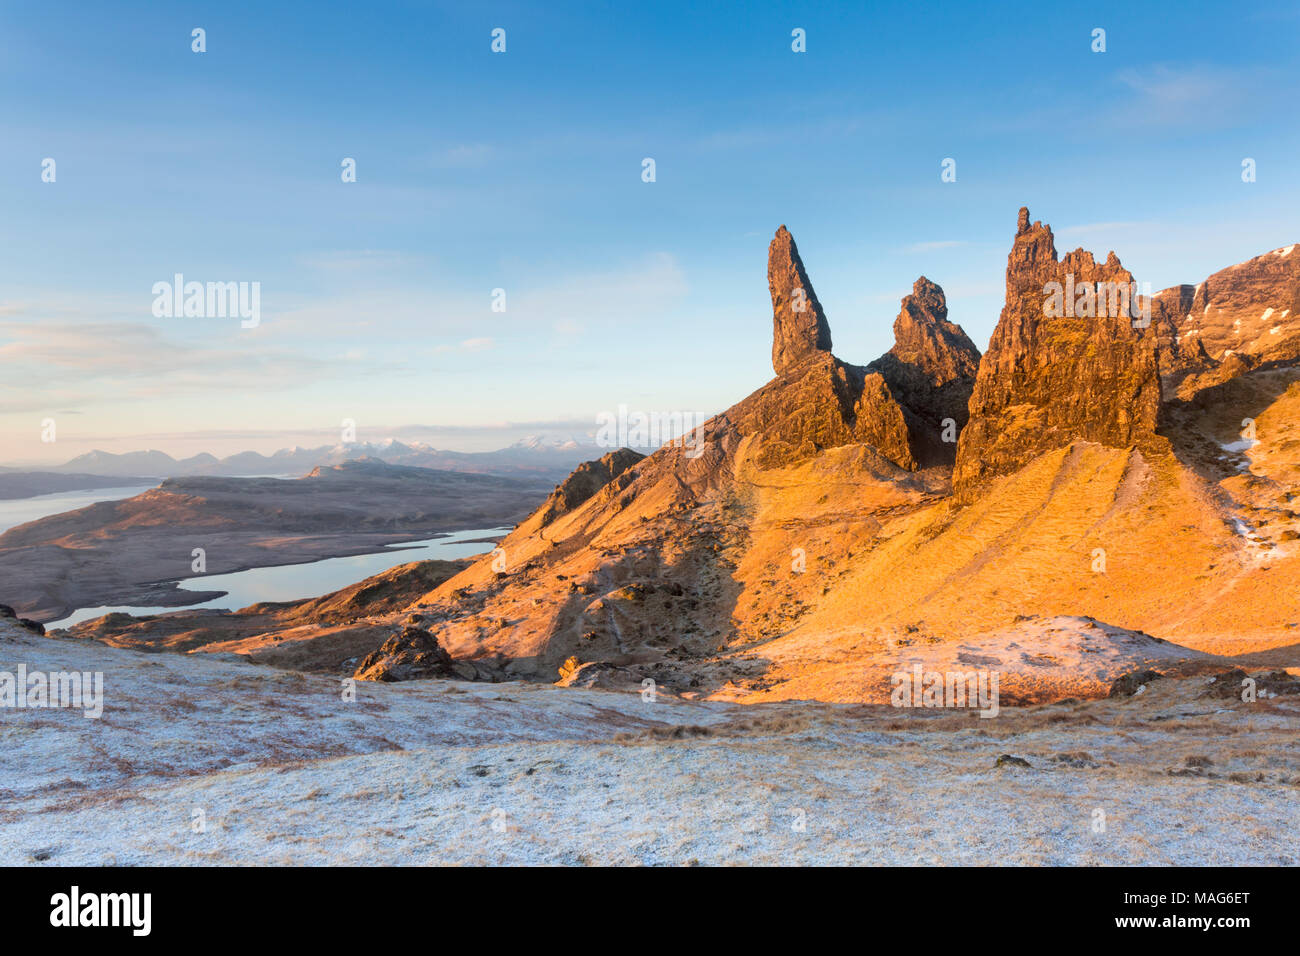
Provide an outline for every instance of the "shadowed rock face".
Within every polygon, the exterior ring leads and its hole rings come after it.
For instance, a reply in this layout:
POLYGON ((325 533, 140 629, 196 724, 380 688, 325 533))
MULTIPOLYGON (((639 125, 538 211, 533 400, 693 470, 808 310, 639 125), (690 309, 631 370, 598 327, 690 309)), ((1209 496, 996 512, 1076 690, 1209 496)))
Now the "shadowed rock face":
POLYGON ((740 437, 761 436, 765 449, 758 462, 765 467, 776 467, 813 457, 823 449, 857 443, 869 444, 895 464, 908 470, 918 467, 912 452, 904 414, 881 374, 844 362, 828 353, 808 359, 804 364, 769 383, 723 414, 740 437))
POLYGON ((1132 283, 1132 277, 1112 251, 1103 264, 1079 248, 1058 261, 1050 227, 1029 220, 1028 210, 1022 207, 1013 248, 1008 258, 1006 303, 980 368, 969 406, 970 420, 959 441, 953 480, 961 493, 987 479, 1014 471, 1042 453, 1080 439, 1118 448, 1153 443, 1161 393, 1155 333, 1133 328, 1131 316, 1118 309, 1097 308, 1098 316, 1049 316, 1045 304, 1047 283, 1068 284, 1070 275, 1075 287, 1098 282, 1132 283))
POLYGON ((952 464, 956 450, 956 438, 968 420, 968 404, 975 382, 980 360, 980 351, 959 326, 948 321, 945 296, 941 287, 923 276, 916 281, 911 295, 904 297, 900 313, 894 323, 895 345, 867 368, 882 375, 890 390, 903 407, 912 437, 913 452, 922 464, 943 463, 952 464), (952 419, 952 428, 945 429, 945 422, 952 419), (952 437, 945 441, 945 431, 952 437))
POLYGON ((783 224, 769 245, 768 275, 769 287, 773 308, 774 336, 772 354, 774 371, 779 375, 818 354, 829 354, 832 346, 829 326, 805 271, 793 238, 783 224))

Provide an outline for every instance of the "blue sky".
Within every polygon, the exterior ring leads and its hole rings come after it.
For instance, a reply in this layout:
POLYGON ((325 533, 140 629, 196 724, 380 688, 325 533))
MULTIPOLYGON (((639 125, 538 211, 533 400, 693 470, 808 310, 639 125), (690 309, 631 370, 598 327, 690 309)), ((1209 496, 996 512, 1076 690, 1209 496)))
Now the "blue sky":
POLYGON ((766 245, 782 222, 794 233, 843 359, 866 363, 888 348, 899 299, 923 273, 946 288, 951 316, 983 348, 996 322, 1018 206, 1055 227, 1058 249, 1115 250, 1139 280, 1160 289, 1300 239, 1296 51, 1300 20, 1296 4, 979 4, 714 4, 170 3, 51 4, 0 9, 0 460, 64 460, 91 447, 219 453, 336 441, 342 418, 356 419, 359 438, 429 437, 442 447, 492 448, 544 427, 590 431, 601 409, 720 411, 771 377, 766 245), (193 281, 260 281, 263 319, 255 330, 225 318, 154 318, 152 285, 180 272, 193 281), (357 183, 340 182, 342 158, 356 158, 357 183), (42 419, 56 419, 58 442, 40 443, 42 419), (506 53, 490 52, 492 28, 506 29, 506 53), (191 52, 192 28, 206 29, 207 53, 191 52), (1240 181, 1244 157, 1257 160, 1257 182, 1240 181), (492 289, 506 289, 507 312, 490 311, 492 289), (642 158, 655 158, 657 182, 641 182, 642 158), (41 182, 43 158, 57 160, 57 182, 41 182), (939 181, 945 157, 956 159, 957 182, 939 181), (793 28, 806 30, 807 53, 791 52, 793 28), (1106 29, 1106 53, 1090 50, 1093 28, 1106 29))

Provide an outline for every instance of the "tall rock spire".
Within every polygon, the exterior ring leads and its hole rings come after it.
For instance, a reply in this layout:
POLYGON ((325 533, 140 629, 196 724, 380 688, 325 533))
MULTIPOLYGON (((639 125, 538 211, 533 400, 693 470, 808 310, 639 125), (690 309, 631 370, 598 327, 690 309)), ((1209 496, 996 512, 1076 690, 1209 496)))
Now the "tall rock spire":
POLYGON ((774 371, 780 375, 820 353, 830 354, 832 346, 829 326, 804 268, 794 241, 786 226, 782 225, 769 245, 768 279, 773 308, 774 332, 772 354, 774 371))
POLYGON ((1155 334, 1136 325, 1122 306, 1129 302, 1133 278, 1112 251, 1103 263, 1081 248, 1057 258, 1051 228, 1037 221, 1030 225, 1028 210, 1022 207, 1007 267, 1005 305, 979 370, 969 404, 969 421, 959 438, 953 484, 962 495, 990 478, 1014 471, 1046 451, 1082 440, 1120 448, 1161 444, 1155 433, 1161 397, 1155 334), (1063 314, 1053 304, 1071 297, 1072 307, 1063 314))

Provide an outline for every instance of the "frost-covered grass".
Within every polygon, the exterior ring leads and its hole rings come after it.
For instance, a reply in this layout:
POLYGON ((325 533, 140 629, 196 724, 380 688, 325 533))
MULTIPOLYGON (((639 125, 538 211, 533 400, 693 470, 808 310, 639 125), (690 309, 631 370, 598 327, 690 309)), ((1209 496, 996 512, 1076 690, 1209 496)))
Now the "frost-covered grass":
POLYGON ((56 864, 356 863, 577 864, 1092 863, 1297 864, 1300 815, 1300 702, 1278 699, 1251 705, 1202 698, 1198 681, 1156 681, 1140 699, 1006 709, 999 719, 791 702, 746 706, 527 685, 432 682, 360 686, 356 703, 343 703, 337 682, 201 655, 149 655, 92 644, 24 637, 0 634, 0 666, 104 671, 107 705, 99 722, 68 711, 0 711, 0 864, 56 864), (1002 752, 1026 758, 1030 768, 995 768, 1002 752))

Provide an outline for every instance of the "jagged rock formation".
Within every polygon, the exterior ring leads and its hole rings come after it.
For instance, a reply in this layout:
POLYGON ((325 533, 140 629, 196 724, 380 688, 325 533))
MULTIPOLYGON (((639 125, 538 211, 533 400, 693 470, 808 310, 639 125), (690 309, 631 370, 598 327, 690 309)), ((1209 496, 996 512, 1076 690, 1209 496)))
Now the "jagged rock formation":
POLYGON ((387 640, 378 650, 371 653, 361 662, 353 675, 354 679, 387 682, 436 677, 457 677, 452 659, 427 630, 413 626, 407 626, 387 640))
POLYGON ((970 419, 959 440, 953 484, 965 495, 984 480, 1016 470, 1040 454, 1080 439, 1118 448, 1156 445, 1155 432, 1161 397, 1155 333, 1135 326, 1133 317, 1112 298, 1095 294, 1098 282, 1128 289, 1134 279, 1112 251, 1103 264, 1080 248, 1058 260, 1050 227, 1038 222, 1030 224, 1028 210, 1022 207, 1006 273, 1006 302, 979 371, 969 407, 970 419), (1066 299, 1075 315, 1053 314, 1066 299), (1051 283, 1059 284, 1054 304, 1051 283), (1091 305, 1083 290, 1093 290, 1091 305))
POLYGON ((959 326, 948 321, 946 301, 942 288, 922 275, 914 284, 912 295, 906 296, 894 325, 895 345, 867 368, 882 374, 890 392, 901 403, 907 420, 914 456, 923 464, 954 462, 957 437, 968 421, 968 404, 976 379, 980 358, 979 350, 959 326))
POLYGON ((581 463, 566 480, 560 484, 541 507, 538 513, 540 526, 546 526, 557 518, 582 504, 620 475, 646 456, 627 448, 622 448, 604 455, 600 459, 581 463))
POLYGON ((917 467, 902 407, 895 400, 883 376, 826 354, 806 361, 798 370, 768 384, 722 415, 740 438, 752 436, 762 441, 763 451, 757 460, 763 467, 775 467, 811 458, 823 449, 857 443, 870 445, 892 463, 909 471, 917 467))
POLYGON ((774 332, 772 354, 774 369, 779 376, 812 357, 829 355, 832 347, 829 326, 806 273, 793 238, 783 224, 769 245, 768 280, 773 309, 774 332))
MULTIPOLYGON (((351 623, 330 629, 295 618, 287 631, 242 619, 249 636, 208 649, 271 655, 253 659, 291 667, 285 645, 336 642, 330 666, 342 674, 388 639, 360 672, 446 675, 450 671, 469 680, 524 679, 630 690, 651 679, 663 692, 723 699, 889 701, 891 675, 920 663, 934 671, 993 669, 1002 674, 1002 703, 1104 695, 1115 677, 1139 667, 1167 668, 1201 649, 1223 658, 1246 653, 1260 666, 1294 666, 1300 612, 1300 367, 1256 369, 1162 413, 1160 436, 1153 432, 1161 393, 1157 329, 1134 329, 1129 315, 1046 315, 1048 282, 1129 282, 1114 253, 1100 264, 1081 249, 1058 260, 1051 231, 1022 212, 1007 271, 1007 301, 989 352, 980 360, 958 449, 956 497, 946 468, 925 466, 923 439, 939 416, 957 417, 976 353, 960 330, 948 324, 941 289, 923 278, 904 301, 893 350, 867 368, 845 363, 820 346, 821 311, 775 379, 705 425, 700 446, 662 448, 645 458, 620 451, 581 469, 488 555, 393 612, 393 592, 364 590, 340 605, 351 623), (389 635, 410 624, 419 627, 406 644, 389 635), (1257 438, 1245 442, 1238 431, 1249 416, 1257 438)), ((791 244, 770 278, 771 289, 810 288, 791 244)))
MULTIPOLYGON (((775 379, 704 425, 699 447, 665 447, 620 469, 584 468, 574 481, 574 501, 566 504, 563 489, 500 544, 508 562, 504 573, 485 560, 429 594, 417 606, 458 662, 503 656, 505 675, 554 680, 556 673, 622 683, 661 673, 654 661, 711 654, 730 639, 733 615, 753 635, 773 636, 796 620, 806 606, 781 590, 753 586, 753 575, 787 577, 792 544, 804 551, 860 547, 881 527, 876 513, 905 512, 947 490, 947 477, 941 471, 917 473, 916 436, 908 420, 933 433, 933 420, 961 417, 962 397, 971 384, 978 353, 958 327, 948 322, 941 289, 926 279, 918 282, 896 325, 900 341, 878 370, 844 362, 829 352, 829 328, 788 232, 782 227, 773 242, 769 277, 775 308, 775 379), (734 564, 752 549, 766 556, 744 573, 734 564), (794 289, 804 290, 807 314, 790 309, 794 289), (793 542, 767 524, 792 525, 793 542), (825 522, 835 522, 836 533, 824 539, 825 522), (913 381, 922 386, 914 395, 901 393, 913 381)), ((753 671, 752 665, 727 663, 721 673, 753 671)))
POLYGON ((870 445, 891 463, 910 471, 919 465, 905 413, 882 372, 842 361, 832 354, 830 329, 789 230, 782 225, 769 245, 768 278, 774 313, 773 365, 778 377, 719 417, 737 438, 759 437, 763 447, 756 459, 762 467, 773 467, 808 459, 823 449, 857 443, 870 445))

